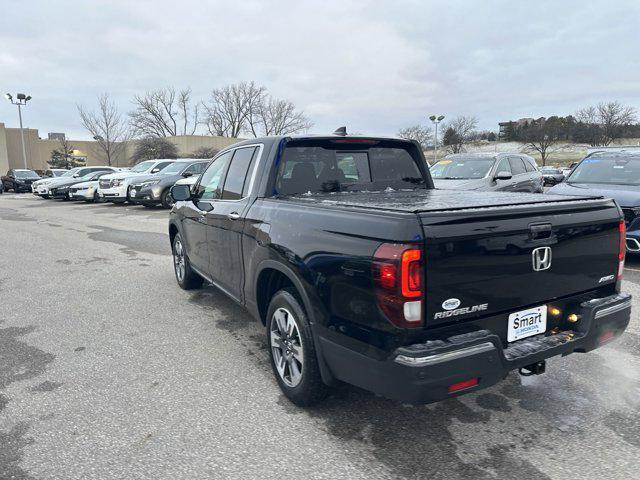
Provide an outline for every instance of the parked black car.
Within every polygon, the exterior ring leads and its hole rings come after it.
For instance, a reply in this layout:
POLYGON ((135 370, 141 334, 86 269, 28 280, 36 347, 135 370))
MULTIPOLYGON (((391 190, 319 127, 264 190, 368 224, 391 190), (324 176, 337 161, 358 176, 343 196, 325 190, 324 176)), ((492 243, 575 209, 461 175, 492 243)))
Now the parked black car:
POLYGON ((546 358, 594 349, 622 334, 630 320, 630 296, 619 291, 624 255, 624 226, 617 205, 610 199, 435 189, 419 144, 407 140, 333 135, 256 138, 239 143, 218 153, 191 190, 188 185, 175 185, 171 191, 176 203, 170 213, 169 234, 177 283, 184 289, 199 287, 205 278, 242 305, 266 326, 266 339, 274 373, 285 395, 298 405, 308 405, 321 399, 338 379, 407 403, 428 403, 480 389, 502 380, 510 370, 521 369, 526 374, 542 374, 546 358))
POLYGON ((545 166, 541 168, 544 185, 555 185, 562 182, 565 178, 565 176, 561 170, 557 168, 550 166, 545 166))
POLYGON ((174 203, 170 193, 170 189, 179 179, 199 175, 204 171, 210 160, 178 160, 171 164, 158 173, 136 181, 130 186, 129 193, 129 198, 133 201, 149 207, 154 206, 159 204, 166 208, 171 208, 174 203))
POLYGON ((542 176, 533 158, 527 155, 516 153, 485 153, 465 154, 452 154, 437 162, 429 169, 435 184, 436 188, 462 190, 473 190, 541 193, 543 189, 542 176))
POLYGON ((548 193, 560 195, 589 195, 613 198, 621 208, 626 222, 626 239, 627 251, 640 254, 640 148, 634 152, 595 152, 587 156, 576 166, 564 182, 550 189, 548 193))
POLYGON ((31 184, 35 181, 41 178, 35 171, 26 169, 10 169, 5 176, 1 178, 3 184, 4 190, 12 190, 17 193, 22 192, 31 192, 31 184))

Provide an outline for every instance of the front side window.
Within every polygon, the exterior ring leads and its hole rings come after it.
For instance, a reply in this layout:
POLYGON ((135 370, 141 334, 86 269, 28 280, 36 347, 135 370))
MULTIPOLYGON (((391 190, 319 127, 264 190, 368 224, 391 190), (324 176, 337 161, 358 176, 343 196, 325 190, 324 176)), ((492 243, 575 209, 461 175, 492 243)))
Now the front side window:
POLYGON ((507 173, 512 174, 511 167, 509 162, 506 158, 502 158, 499 163, 495 172, 498 173, 506 172, 507 173))
POLYGON ((430 169, 431 174, 434 179, 446 180, 469 179, 478 179, 485 178, 489 173, 495 161, 493 158, 461 157, 455 158, 443 159, 434 164, 430 169))
POLYGON ((196 196, 201 200, 210 200, 219 199, 221 195, 221 180, 227 165, 231 158, 232 152, 226 152, 215 159, 202 175, 197 191, 196 196))

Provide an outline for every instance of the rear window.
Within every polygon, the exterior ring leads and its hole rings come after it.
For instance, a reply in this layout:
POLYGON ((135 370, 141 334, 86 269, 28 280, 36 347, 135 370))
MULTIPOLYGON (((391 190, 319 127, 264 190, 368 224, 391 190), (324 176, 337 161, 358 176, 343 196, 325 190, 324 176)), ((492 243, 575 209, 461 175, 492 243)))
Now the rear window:
POLYGON ((424 178, 418 165, 421 160, 411 144, 400 142, 348 139, 320 140, 290 141, 283 152, 277 174, 275 189, 277 194, 287 195, 308 193, 368 190, 403 189, 426 188, 424 178))

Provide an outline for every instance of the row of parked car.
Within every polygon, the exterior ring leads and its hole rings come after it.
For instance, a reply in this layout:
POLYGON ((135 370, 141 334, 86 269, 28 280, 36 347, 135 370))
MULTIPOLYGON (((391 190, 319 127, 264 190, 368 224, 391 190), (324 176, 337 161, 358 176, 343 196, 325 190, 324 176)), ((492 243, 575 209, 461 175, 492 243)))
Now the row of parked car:
MULTIPOLYGON (((450 155, 431 166, 430 173, 436 187, 442 189, 542 193, 546 185, 553 185, 546 193, 569 195, 594 195, 614 198, 622 208, 627 224, 627 247, 629 251, 640 253, 640 148, 594 151, 582 160, 565 169, 550 167, 539 169, 533 157, 520 153, 464 153, 450 155)), ((149 207, 159 205, 169 209, 175 203, 170 191, 174 184, 194 185, 209 163, 209 159, 157 159, 140 162, 131 168, 121 168, 110 166, 92 166, 78 167, 68 170, 50 169, 43 172, 44 178, 32 170, 12 169, 1 179, 0 191, 31 192, 45 199, 81 200, 92 202, 134 203, 149 207)), ((346 176, 355 173, 347 171, 346 176)))
POLYGON ((519 153, 469 154, 460 154, 450 155, 431 166, 430 171, 436 187, 444 189, 525 192, 542 193, 545 185, 552 185, 545 193, 563 195, 586 196, 600 196, 616 200, 624 215, 627 228, 626 242, 628 252, 640 252, 640 148, 627 147, 618 149, 607 149, 591 152, 580 162, 576 162, 566 169, 551 167, 538 168, 533 158, 519 153))
POLYGON ((115 203, 135 203, 150 207, 158 205, 169 208, 174 204, 169 190, 178 181, 192 185, 208 164, 210 160, 196 159, 159 159, 141 162, 129 169, 106 166, 89 166, 73 168, 69 170, 51 169, 44 172, 45 178, 40 177, 35 171, 24 169, 11 169, 2 179, 2 190, 12 190, 16 193, 30 191, 34 194, 46 199, 81 200, 88 202, 109 201, 115 203))

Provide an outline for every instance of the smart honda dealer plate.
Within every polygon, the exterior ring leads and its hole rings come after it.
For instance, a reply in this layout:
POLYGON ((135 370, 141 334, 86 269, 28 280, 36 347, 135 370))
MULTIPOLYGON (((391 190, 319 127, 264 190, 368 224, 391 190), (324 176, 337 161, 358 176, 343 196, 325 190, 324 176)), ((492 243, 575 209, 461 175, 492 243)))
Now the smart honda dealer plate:
POLYGON ((508 323, 507 338, 508 342, 513 342, 531 336, 546 332, 547 316, 547 307, 544 305, 513 313, 509 315, 508 323))

